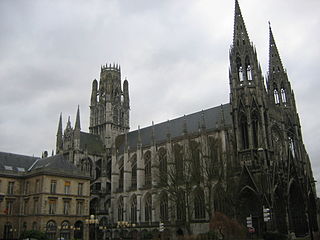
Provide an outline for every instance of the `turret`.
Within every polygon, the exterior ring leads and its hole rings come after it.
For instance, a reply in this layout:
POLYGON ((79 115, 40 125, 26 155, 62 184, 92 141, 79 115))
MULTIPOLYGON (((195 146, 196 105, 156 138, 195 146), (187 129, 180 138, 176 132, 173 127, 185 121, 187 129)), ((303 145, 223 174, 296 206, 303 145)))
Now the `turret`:
POLYGON ((97 103, 97 95, 98 87, 98 83, 96 79, 94 79, 92 85, 91 101, 91 106, 95 106, 97 103))

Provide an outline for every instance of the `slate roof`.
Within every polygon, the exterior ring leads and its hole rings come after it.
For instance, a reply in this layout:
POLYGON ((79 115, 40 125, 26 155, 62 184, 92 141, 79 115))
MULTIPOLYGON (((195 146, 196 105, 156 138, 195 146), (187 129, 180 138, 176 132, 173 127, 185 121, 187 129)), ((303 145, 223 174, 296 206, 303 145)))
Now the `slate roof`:
POLYGON ((61 154, 56 155, 45 158, 33 157, 27 156, 11 153, 0 152, 0 173, 7 175, 16 175, 21 176, 31 174, 38 172, 42 172, 62 175, 69 176, 86 177, 78 168, 61 154))
POLYGON ((80 132, 80 148, 83 149, 87 149, 88 153, 101 155, 104 149, 103 144, 100 138, 100 136, 93 134, 84 132, 80 132))
POLYGON ((31 170, 41 169, 42 168, 48 170, 48 169, 52 170, 67 171, 76 171, 79 169, 78 168, 61 154, 56 155, 45 158, 42 158, 37 160, 31 170))
MULTIPOLYGON (((197 133, 204 119, 207 132, 208 131, 216 130, 223 121, 226 126, 230 126, 232 124, 232 120, 230 112, 232 106, 228 103, 223 105, 214 107, 187 115, 168 121, 157 124, 140 129, 141 142, 142 146, 149 146, 152 142, 152 135, 154 130, 154 139, 156 143, 165 142, 167 139, 167 134, 170 133, 171 139, 182 137, 185 126, 189 135, 190 134, 197 133)), ((138 135, 139 129, 131 132, 127 133, 127 137, 128 145, 131 149, 136 149, 138 142, 138 135)), ((119 139, 117 139, 117 146, 119 151, 122 152, 124 148, 124 144, 125 134, 119 136, 119 139)))
POLYGON ((29 169, 36 160, 40 158, 36 157, 34 157, 16 154, 3 152, 0 152, 0 170, 8 170, 7 167, 12 167, 12 171, 19 171, 18 168, 22 168, 26 170, 29 169))

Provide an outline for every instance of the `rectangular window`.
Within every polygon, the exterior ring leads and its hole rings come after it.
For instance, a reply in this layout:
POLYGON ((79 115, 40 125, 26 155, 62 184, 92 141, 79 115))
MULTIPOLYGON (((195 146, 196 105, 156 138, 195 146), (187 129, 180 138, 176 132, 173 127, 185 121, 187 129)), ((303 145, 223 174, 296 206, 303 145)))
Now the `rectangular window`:
POLYGON ((40 191, 40 179, 37 179, 36 182, 35 189, 35 193, 39 193, 40 191))
POLYGON ((8 185, 7 194, 11 195, 14 194, 14 182, 9 182, 8 185))
POLYGON ((13 201, 7 201, 6 211, 7 215, 12 215, 13 213, 13 201))
POLYGON ((63 209, 64 215, 69 215, 70 203, 70 201, 64 201, 64 211, 63 209))
POLYGON ((24 187, 24 193, 25 195, 29 193, 29 181, 26 181, 24 187))
POLYGON ((55 214, 56 212, 56 200, 49 200, 49 214, 55 214))
POLYGON ((52 180, 51 182, 50 193, 55 194, 56 192, 57 181, 56 180, 52 180))
POLYGON ((83 201, 77 201, 77 206, 76 207, 77 211, 77 215, 83 215, 84 203, 83 201))
POLYGON ((78 183, 78 195, 81 196, 83 195, 83 183, 78 183))
POLYGON ((34 207, 33 208, 34 214, 38 214, 39 212, 39 200, 38 199, 34 199, 34 207))
POLYGON ((65 181, 64 188, 64 193, 66 194, 70 194, 70 185, 71 185, 70 181, 65 181))
POLYGON ((25 200, 23 203, 24 207, 23 205, 23 212, 21 212, 25 215, 29 214, 28 213, 28 200, 25 200))

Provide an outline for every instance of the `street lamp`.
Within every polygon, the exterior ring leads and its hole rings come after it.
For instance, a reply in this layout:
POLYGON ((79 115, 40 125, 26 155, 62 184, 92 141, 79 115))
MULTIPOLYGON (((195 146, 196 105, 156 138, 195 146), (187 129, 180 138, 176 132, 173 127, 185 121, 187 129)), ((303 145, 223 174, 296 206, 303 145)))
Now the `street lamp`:
MULTIPOLYGON (((85 220, 85 222, 89 227, 90 228, 90 225, 94 227, 94 232, 95 236, 94 239, 97 240, 97 231, 96 224, 100 223, 99 222, 99 220, 97 217, 96 219, 94 215, 90 215, 90 218, 85 220)), ((90 229, 89 230, 90 233, 90 229)))

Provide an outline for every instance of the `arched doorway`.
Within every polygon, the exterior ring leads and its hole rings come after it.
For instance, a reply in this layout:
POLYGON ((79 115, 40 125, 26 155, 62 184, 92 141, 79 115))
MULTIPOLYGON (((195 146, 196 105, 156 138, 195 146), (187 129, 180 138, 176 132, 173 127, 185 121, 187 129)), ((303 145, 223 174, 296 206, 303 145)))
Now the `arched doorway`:
POLYGON ((318 230, 317 212, 316 200, 312 191, 311 191, 308 196, 308 214, 310 230, 314 231, 312 232, 317 232, 318 230))
POLYGON ((7 222, 4 226, 4 239, 13 239, 13 228, 11 223, 7 222))
POLYGON ((286 202, 283 193, 282 189, 279 187, 277 187, 274 193, 273 210, 274 221, 276 229, 281 233, 287 234, 288 230, 287 228, 286 213, 286 208, 285 204, 286 202))
POLYGON ((180 227, 178 230, 177 228, 176 235, 178 239, 183 239, 184 233, 182 229, 180 227))
POLYGON ((99 199, 97 197, 93 198, 90 202, 90 215, 95 215, 99 205, 99 199))
POLYGON ((293 181, 290 186, 289 195, 289 217, 290 231, 295 233, 297 237, 298 236, 303 236, 308 233, 308 226, 306 218, 305 207, 305 202, 299 185, 294 181, 293 181))
POLYGON ((68 221, 64 221, 61 223, 60 238, 63 238, 65 240, 69 240, 71 237, 71 227, 69 222, 68 221))
POLYGON ((83 222, 81 221, 77 221, 74 226, 74 238, 77 239, 82 240, 83 238, 83 222))
POLYGON ((47 222, 46 227, 46 235, 48 239, 53 240, 56 238, 57 225, 56 225, 55 221, 51 220, 47 222))
POLYGON ((238 206, 238 219, 245 227, 246 225, 246 218, 250 216, 251 214, 252 220, 252 224, 256 235, 259 236, 262 234, 264 222, 263 221, 262 211, 263 212, 260 198, 254 189, 253 189, 249 186, 245 186, 240 192, 238 206))

